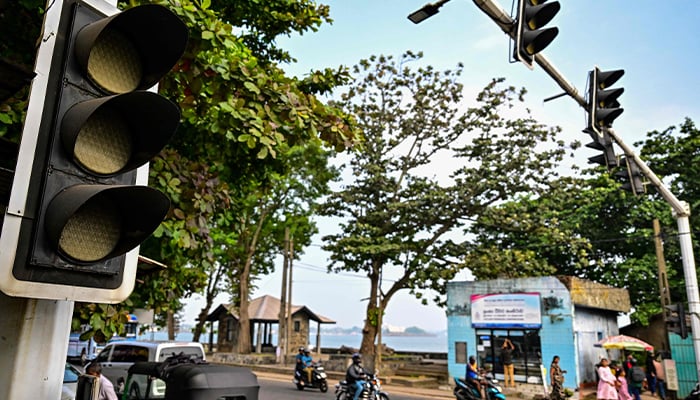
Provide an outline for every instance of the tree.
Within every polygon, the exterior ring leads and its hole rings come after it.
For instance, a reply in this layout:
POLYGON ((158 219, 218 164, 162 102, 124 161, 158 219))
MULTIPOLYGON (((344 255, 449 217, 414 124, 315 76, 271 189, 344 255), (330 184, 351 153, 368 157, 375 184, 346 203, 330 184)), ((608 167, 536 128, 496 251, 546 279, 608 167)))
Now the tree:
MULTIPOLYGON (((105 312, 99 307, 88 307, 100 314, 85 321, 85 313, 76 312, 76 325, 101 317, 104 336, 110 337, 116 316, 124 314, 126 307, 143 306, 175 314, 181 307, 181 299, 202 290, 208 284, 207 277, 216 269, 215 247, 224 227, 217 224, 226 214, 245 207, 234 203, 248 197, 256 182, 266 184, 278 174, 283 163, 277 155, 291 147, 322 141, 324 146, 339 150, 352 145, 357 139, 352 118, 337 107, 322 102, 316 97, 348 79, 346 70, 313 71, 306 79, 289 78, 275 62, 292 59, 273 44, 276 35, 315 29, 322 22, 327 20, 327 8, 306 0, 271 1, 262 12, 256 0, 215 2, 194 0, 167 1, 132 0, 119 3, 124 8, 147 3, 158 3, 167 6, 187 24, 190 33, 187 50, 177 66, 160 82, 159 91, 180 105, 183 119, 181 126, 166 152, 152 165, 150 184, 171 196, 172 206, 164 222, 151 240, 142 247, 142 254, 165 263, 169 267, 164 271, 141 279, 128 305, 118 305, 105 312), (246 27, 248 40, 235 36, 233 23, 246 27), (261 31, 254 49, 248 47, 255 35, 261 31)), ((42 0, 22 0, 22 6, 28 21, 12 35, 23 40, 6 41, 1 49, 3 56, 10 53, 27 54, 21 47, 27 43, 36 43, 41 22, 42 0)), ((26 91, 0 106, 0 135, 18 140, 26 102, 26 91)), ((1 9, 3 21, 15 16, 1 9)), ((33 53, 25 59, 35 59, 33 53)))
POLYGON ((410 68, 409 64, 418 62, 423 55, 408 52, 396 61, 393 57, 373 56, 353 67, 358 79, 342 97, 338 104, 356 117, 365 139, 361 150, 353 154, 350 163, 354 180, 330 196, 322 209, 323 214, 341 218, 340 233, 324 236, 324 248, 331 253, 330 271, 352 271, 367 274, 370 284, 361 351, 373 364, 374 342, 379 328, 378 321, 393 296, 400 290, 408 290, 420 299, 428 288, 444 294, 444 286, 463 266, 460 260, 464 252, 460 231, 468 220, 475 218, 491 206, 522 193, 538 192, 553 174, 552 169, 565 154, 562 144, 553 139, 558 129, 549 129, 538 124, 530 117, 507 119, 501 116, 502 111, 513 106, 525 93, 502 85, 502 79, 492 81, 477 96, 477 106, 462 108, 463 88, 458 81, 463 67, 441 72, 429 67, 410 68), (446 172, 441 178, 432 174, 437 168, 446 172), (389 283, 383 280, 384 275, 396 279, 389 283))

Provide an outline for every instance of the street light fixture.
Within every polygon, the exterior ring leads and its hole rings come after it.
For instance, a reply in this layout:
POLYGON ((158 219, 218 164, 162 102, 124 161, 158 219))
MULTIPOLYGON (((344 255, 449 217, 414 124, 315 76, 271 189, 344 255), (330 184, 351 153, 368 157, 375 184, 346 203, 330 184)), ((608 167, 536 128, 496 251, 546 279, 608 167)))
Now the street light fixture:
POLYGON ((430 3, 426 4, 418 10, 413 12, 414 13, 409 14, 408 19, 412 21, 415 25, 430 17, 438 13, 441 6, 450 1, 451 0, 440 0, 434 3, 430 3))

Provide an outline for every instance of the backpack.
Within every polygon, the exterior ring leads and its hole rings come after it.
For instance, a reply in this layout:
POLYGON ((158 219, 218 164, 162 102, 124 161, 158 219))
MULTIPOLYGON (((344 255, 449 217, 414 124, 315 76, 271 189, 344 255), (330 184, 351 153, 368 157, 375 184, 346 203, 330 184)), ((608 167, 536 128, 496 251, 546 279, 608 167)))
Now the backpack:
POLYGON ((632 382, 636 383, 640 383, 644 381, 645 379, 645 374, 642 368, 636 366, 631 368, 630 373, 632 382))

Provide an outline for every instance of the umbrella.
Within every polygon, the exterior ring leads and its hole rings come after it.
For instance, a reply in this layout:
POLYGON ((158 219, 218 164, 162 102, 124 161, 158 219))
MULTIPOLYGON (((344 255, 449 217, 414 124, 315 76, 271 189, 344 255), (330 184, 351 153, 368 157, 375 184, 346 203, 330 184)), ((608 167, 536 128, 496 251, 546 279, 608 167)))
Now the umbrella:
POLYGON ((606 349, 623 349, 633 351, 653 351, 653 346, 637 338, 624 335, 617 335, 604 338, 595 344, 596 347, 602 347, 606 349))

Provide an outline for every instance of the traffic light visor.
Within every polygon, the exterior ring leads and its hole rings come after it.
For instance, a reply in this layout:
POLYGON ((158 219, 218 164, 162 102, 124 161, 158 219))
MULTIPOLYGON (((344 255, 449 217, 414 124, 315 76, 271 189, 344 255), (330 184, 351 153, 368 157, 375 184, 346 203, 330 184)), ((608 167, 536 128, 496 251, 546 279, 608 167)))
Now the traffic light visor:
POLYGON ((528 7, 524 11, 524 17, 528 27, 531 30, 539 29, 549 23, 560 10, 560 2, 551 2, 553 3, 540 4, 528 7))
POLYGON ((598 89, 605 89, 611 86, 619 80, 624 74, 624 70, 620 69, 621 70, 601 71, 597 71, 597 81, 598 89))
POLYGON ((558 34, 558 27, 547 28, 547 29, 532 31, 527 31, 523 32, 523 44, 525 44, 524 49, 527 54, 531 56, 540 52, 550 44, 558 34))
POLYGON ((79 185, 74 185, 57 194, 49 204, 46 216, 45 227, 50 243, 65 258, 78 264, 87 264, 122 255, 137 246, 157 228, 167 212, 170 204, 168 198, 157 190, 143 186, 79 185))
POLYGON ((78 32, 75 43, 75 56, 91 82, 105 92, 112 94, 124 93, 139 89, 148 89, 160 80, 174 65, 184 52, 187 40, 187 28, 179 18, 166 8, 158 5, 143 5, 97 21, 85 26, 78 32))
POLYGON ((138 91, 129 93, 84 101, 76 104, 69 109, 62 120, 61 139, 65 150, 82 169, 99 176, 113 176, 139 167, 147 162, 163 148, 175 133, 180 117, 179 108, 169 100, 154 93, 145 91, 138 91))

